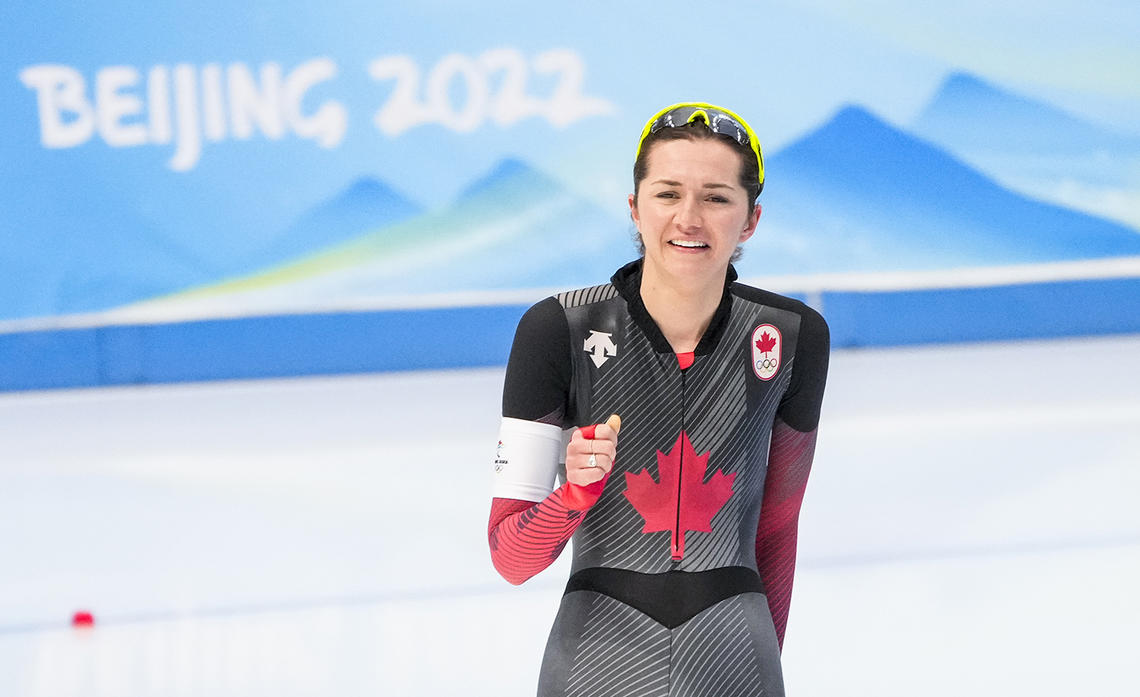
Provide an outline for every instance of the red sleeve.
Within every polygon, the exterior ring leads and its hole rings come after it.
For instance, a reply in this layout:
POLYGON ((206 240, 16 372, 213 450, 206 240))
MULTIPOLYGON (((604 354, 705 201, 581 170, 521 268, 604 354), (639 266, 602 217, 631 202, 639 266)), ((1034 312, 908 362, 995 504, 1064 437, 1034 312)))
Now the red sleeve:
POLYGON ((541 502, 534 502, 503 498, 493 498, 488 527, 488 540, 493 564, 502 576, 512 584, 518 585, 545 569, 556 560, 589 509, 601 495, 606 479, 587 486, 565 483, 541 502))
POLYGON ((815 450, 816 430, 801 433, 777 418, 773 428, 764 494, 755 547, 758 571, 765 584, 769 606, 781 649, 783 644, 791 598, 796 554, 798 517, 815 450))

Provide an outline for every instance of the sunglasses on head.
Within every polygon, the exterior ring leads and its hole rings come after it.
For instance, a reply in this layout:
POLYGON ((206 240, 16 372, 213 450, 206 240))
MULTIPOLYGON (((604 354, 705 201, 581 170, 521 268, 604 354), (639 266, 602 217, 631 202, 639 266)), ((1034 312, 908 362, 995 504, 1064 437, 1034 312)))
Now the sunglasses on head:
POLYGON ((668 107, 655 114, 647 123, 642 132, 635 157, 639 157, 643 145, 648 136, 665 128, 681 127, 698 120, 715 133, 730 137, 738 143, 751 149, 757 158, 759 183, 763 188, 764 178, 764 170, 763 159, 758 139, 755 133, 743 119, 729 110, 711 104, 694 102, 676 104, 668 107))

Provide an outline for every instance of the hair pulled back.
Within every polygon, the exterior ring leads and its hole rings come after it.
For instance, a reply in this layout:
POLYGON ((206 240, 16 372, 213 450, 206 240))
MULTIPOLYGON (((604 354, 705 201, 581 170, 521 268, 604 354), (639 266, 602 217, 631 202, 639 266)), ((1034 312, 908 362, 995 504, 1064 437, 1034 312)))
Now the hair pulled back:
POLYGON ((647 174, 648 166, 648 158, 656 144, 663 141, 682 140, 698 141, 703 140, 712 140, 726 144, 737 154, 741 164, 739 182, 747 195, 750 211, 754 206, 763 186, 759 181, 759 168, 755 154, 750 147, 739 143, 732 137, 715 133, 704 122, 694 121, 681 126, 661 129, 648 135, 642 144, 633 168, 634 186, 634 200, 636 204, 640 184, 647 174))

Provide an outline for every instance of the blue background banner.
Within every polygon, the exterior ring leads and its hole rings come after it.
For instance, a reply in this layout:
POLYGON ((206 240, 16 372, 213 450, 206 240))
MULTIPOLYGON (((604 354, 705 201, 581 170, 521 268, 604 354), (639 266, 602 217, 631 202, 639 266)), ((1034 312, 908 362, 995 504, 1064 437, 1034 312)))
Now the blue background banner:
POLYGON ((646 117, 670 102, 693 99, 722 103, 747 116, 764 143, 767 175, 761 224, 738 267, 741 278, 820 301, 831 323, 862 328, 846 345, 1140 330, 1118 317, 1140 306, 1135 282, 1140 243, 1140 13, 1132 3, 1045 2, 1023 9, 972 2, 920 10, 905 3, 771 2, 717 11, 674 2, 581 3, 565 14, 535 3, 495 2, 472 7, 440 2, 385 6, 353 1, 225 4, 208 0, 190 8, 108 2, 78 10, 57 2, 5 8, 0 59, 0 344, 6 357, 0 388, 260 375, 257 370, 103 367, 87 378, 63 379, 68 370, 18 377, 11 351, 46 351, 73 368, 106 355, 74 332, 124 336, 184 367, 194 362, 148 344, 157 335, 250 353, 249 340, 280 341, 275 316, 291 328, 357 312, 358 335, 327 335, 348 351, 343 360, 288 358, 272 350, 273 374, 424 367, 499 363, 517 309, 553 290, 598 283, 635 254, 626 200, 636 137, 646 117), (887 290, 858 282, 886 272, 908 308, 918 296, 991 313, 973 326, 1002 326, 1012 292, 1024 307, 1043 308, 1055 300, 1056 283, 1085 283, 1090 303, 1110 283, 1115 314, 1097 307, 1058 327, 1027 309, 1011 331, 929 331, 922 317, 877 324, 887 290), (437 347, 460 327, 501 340, 472 339, 463 358, 437 347), (982 290, 954 280, 953 272, 994 268, 982 290), (369 359, 349 345, 418 346, 369 359), (993 292, 990 303, 964 300, 993 292))

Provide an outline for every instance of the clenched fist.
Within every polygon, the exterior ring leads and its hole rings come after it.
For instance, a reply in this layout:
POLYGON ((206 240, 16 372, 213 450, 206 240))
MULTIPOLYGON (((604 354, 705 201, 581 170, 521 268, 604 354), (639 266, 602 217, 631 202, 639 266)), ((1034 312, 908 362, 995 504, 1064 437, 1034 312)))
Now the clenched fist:
POLYGON ((621 424, 621 418, 615 413, 605 423, 583 427, 575 431, 567 447, 566 458, 566 480, 576 485, 585 486, 601 480, 611 471, 616 457, 617 439, 621 424))

